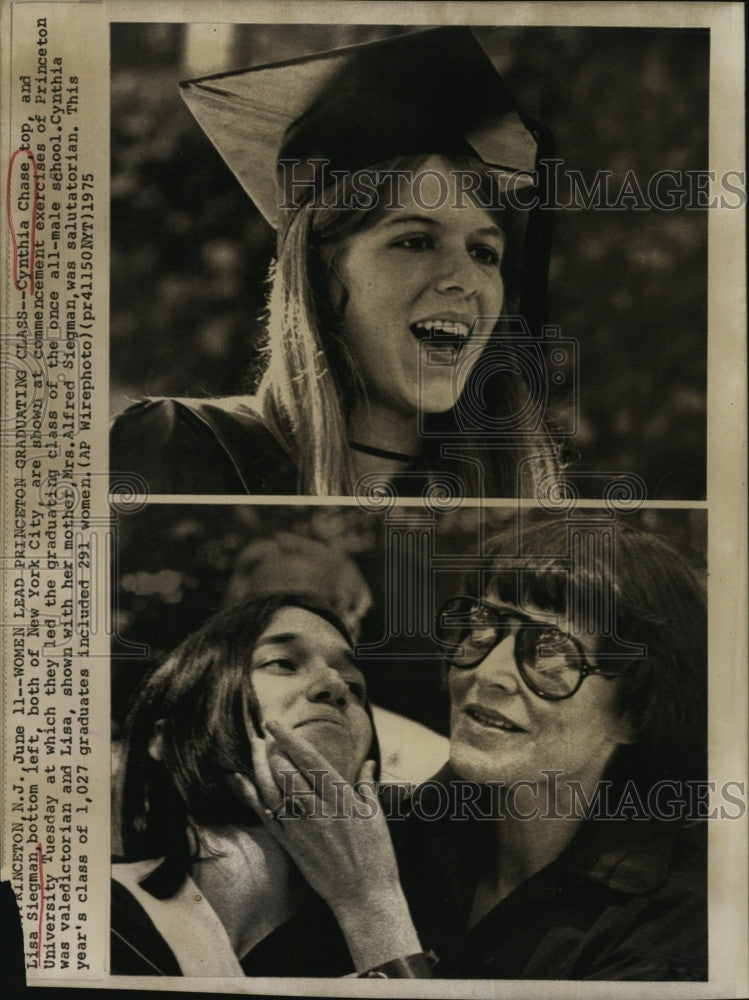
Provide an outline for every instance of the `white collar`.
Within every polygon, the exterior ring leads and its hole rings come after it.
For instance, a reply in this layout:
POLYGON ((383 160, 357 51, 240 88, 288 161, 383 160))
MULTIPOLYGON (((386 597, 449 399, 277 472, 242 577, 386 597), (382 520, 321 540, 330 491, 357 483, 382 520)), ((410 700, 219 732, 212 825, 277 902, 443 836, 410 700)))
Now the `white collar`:
POLYGON ((154 925, 174 954, 184 976, 244 977, 244 972, 232 947, 224 926, 206 898, 188 874, 176 894, 168 899, 156 898, 139 884, 155 870, 163 859, 149 859, 144 861, 112 865, 112 876, 129 891, 144 908, 154 925))

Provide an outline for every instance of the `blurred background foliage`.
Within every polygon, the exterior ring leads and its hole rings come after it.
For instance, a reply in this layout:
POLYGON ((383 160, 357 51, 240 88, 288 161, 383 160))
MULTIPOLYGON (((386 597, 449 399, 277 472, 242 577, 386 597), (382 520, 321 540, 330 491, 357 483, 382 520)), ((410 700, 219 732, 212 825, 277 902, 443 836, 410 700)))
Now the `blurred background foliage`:
MULTIPOLYGON (((274 246, 274 236, 190 116, 178 95, 177 82, 190 76, 278 60, 396 33, 404 28, 339 25, 186 25, 112 24, 111 127, 111 401, 113 414, 141 395, 208 395, 241 393, 251 383, 265 297, 265 277, 274 246)), ((694 210, 640 211, 631 208, 622 211, 564 210, 555 212, 549 319, 579 343, 580 422, 574 445, 580 470, 636 472, 646 480, 649 497, 685 499, 704 497, 706 433, 707 212, 694 210)), ((659 170, 707 169, 709 34, 700 30, 565 28, 489 28, 476 31, 523 111, 550 126, 565 169, 580 171, 588 182, 599 171, 611 171, 610 187, 615 197, 631 170, 642 186, 659 170)), ((554 400, 551 416, 567 426, 569 399, 554 400)), ((564 205, 569 193, 563 180, 558 196, 564 205)))
MULTIPOLYGON (((114 588, 112 708, 116 728, 123 721, 131 698, 139 689, 144 673, 225 603, 279 589, 320 595, 358 632, 361 646, 386 642, 384 648, 362 661, 373 702, 447 733, 447 694, 442 688, 439 658, 424 631, 403 621, 401 631, 387 626, 386 609, 394 590, 392 568, 388 563, 388 516, 351 507, 149 504, 145 509, 118 517, 114 588)), ((435 517, 415 506, 398 511, 400 527, 426 540, 436 556, 464 556, 480 552, 480 538, 508 526, 514 530, 541 515, 530 509, 465 507, 435 517)), ((706 560, 706 511, 699 509, 683 510, 650 508, 619 516, 660 534, 703 573, 706 560)), ((423 565, 405 585, 407 596, 398 602, 401 613, 415 606, 416 579, 432 578, 432 607, 425 610, 429 622, 446 598, 464 590, 462 569, 440 568, 430 572, 423 565)), ((600 518, 602 511, 586 509, 575 514, 600 518)))

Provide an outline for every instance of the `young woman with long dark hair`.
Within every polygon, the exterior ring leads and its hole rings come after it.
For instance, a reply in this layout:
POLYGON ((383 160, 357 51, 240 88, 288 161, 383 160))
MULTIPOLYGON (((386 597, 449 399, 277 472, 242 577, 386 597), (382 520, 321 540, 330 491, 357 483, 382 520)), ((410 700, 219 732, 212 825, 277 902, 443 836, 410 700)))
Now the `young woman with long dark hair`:
MULTIPOLYGON (((317 748, 343 778, 342 808, 357 808, 370 817, 360 856, 377 867, 379 856, 393 857, 383 817, 372 806, 379 755, 363 675, 354 662, 350 637, 341 621, 325 607, 303 597, 281 594, 242 604, 214 615, 158 667, 145 683, 129 716, 125 745, 120 803, 122 853, 112 868, 111 972, 117 974, 204 976, 336 976, 363 970, 419 948, 402 893, 397 907, 398 885, 378 882, 374 892, 359 893, 355 920, 340 918, 310 888, 285 851, 246 805, 236 778, 255 780, 252 746, 270 735, 265 720, 276 719, 317 748), (379 904, 387 898, 387 920, 379 904)), ((304 798, 299 798, 294 815, 306 819, 304 798)))

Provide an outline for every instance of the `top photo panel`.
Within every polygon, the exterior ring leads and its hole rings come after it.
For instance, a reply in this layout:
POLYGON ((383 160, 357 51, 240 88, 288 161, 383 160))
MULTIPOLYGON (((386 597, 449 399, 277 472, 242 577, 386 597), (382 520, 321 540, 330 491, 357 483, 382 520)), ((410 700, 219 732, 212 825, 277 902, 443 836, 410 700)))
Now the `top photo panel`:
POLYGON ((711 177, 708 138, 710 32, 702 29, 473 27, 120 23, 111 25, 110 486, 151 495, 256 495, 526 498, 544 503, 563 497, 698 501, 706 497, 708 218, 711 208, 739 208, 744 200, 736 176, 711 177))

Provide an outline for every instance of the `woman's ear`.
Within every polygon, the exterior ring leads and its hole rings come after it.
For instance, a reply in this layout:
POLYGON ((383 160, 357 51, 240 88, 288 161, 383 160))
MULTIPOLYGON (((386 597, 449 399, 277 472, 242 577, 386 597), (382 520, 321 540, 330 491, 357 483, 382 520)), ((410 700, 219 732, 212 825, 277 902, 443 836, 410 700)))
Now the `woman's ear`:
POLYGON ((155 723, 153 735, 150 740, 148 746, 148 751, 151 758, 156 761, 161 761, 163 757, 163 743, 164 719, 160 719, 155 723))

